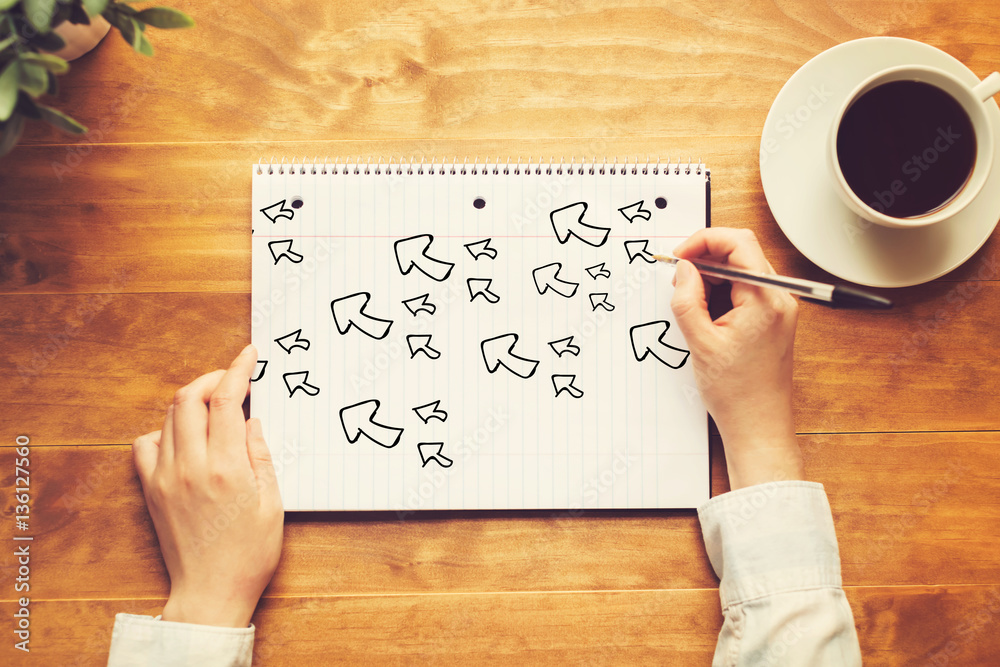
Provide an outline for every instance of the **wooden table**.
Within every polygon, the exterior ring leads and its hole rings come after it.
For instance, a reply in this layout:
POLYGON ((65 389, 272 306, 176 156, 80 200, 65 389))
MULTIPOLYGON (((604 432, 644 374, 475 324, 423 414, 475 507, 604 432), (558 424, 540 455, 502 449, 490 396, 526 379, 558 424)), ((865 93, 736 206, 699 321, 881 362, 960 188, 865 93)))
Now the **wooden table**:
MULTIPOLYGON (((169 585, 127 443, 158 426, 175 388, 228 361, 250 338, 250 163, 273 156, 592 158, 699 157, 712 167, 714 224, 755 230, 777 271, 817 279, 830 278, 795 251, 774 223, 761 191, 757 156, 763 120, 781 85, 809 58, 840 42, 871 35, 907 36, 941 47, 983 77, 1000 65, 1000 6, 993 0, 885 2, 846 0, 823 2, 574 0, 466 2, 172 2, 197 18, 192 32, 154 32, 155 59, 134 55, 116 34, 74 65, 57 104, 95 130, 87 139, 69 138, 36 124, 0 167, 0 421, 4 502, 0 628, 13 626, 13 448, 18 434, 31 438, 31 657, 15 652, 9 628, 0 650, 3 664, 103 664, 115 612, 159 613, 169 585)), ((809 478, 825 483, 836 520, 845 583, 867 664, 995 664, 1000 654, 1000 410, 998 241, 996 234, 966 265, 929 284, 890 292, 900 306, 888 313, 840 312, 804 305, 797 344, 795 413, 809 478)), ((256 665, 309 665, 333 662, 525 662, 709 664, 721 621, 717 591, 694 511, 600 511, 569 519, 552 512, 425 512, 401 522, 391 513, 289 514, 282 563, 256 614, 256 665)), ((720 441, 713 438, 713 495, 728 489, 720 441)))

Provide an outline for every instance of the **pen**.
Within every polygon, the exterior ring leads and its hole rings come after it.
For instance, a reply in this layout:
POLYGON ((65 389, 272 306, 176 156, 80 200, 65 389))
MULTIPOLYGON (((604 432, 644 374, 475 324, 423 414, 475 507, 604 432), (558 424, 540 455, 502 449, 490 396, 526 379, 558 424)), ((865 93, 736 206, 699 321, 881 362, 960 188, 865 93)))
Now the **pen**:
MULTIPOLYGON (((707 260, 689 260, 702 275, 722 278, 728 280, 784 289, 790 293, 803 297, 807 300, 834 307, 877 308, 887 309, 892 307, 892 302, 888 299, 843 285, 833 285, 809 280, 739 269, 707 260)), ((656 260, 676 266, 678 259, 671 256, 653 255, 656 260)))

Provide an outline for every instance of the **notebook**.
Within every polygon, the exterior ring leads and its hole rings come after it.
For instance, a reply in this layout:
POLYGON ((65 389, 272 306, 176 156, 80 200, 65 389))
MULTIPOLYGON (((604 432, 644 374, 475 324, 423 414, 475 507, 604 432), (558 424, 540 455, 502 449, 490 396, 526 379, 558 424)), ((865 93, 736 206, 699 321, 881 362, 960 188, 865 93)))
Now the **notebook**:
POLYGON ((710 222, 710 174, 703 164, 684 164, 336 163, 252 165, 252 341, 260 353, 251 388, 251 415, 262 420, 286 510, 394 510, 402 516, 422 510, 509 509, 692 508, 709 498, 707 414, 696 389, 688 348, 670 310, 672 267, 652 260, 710 222))

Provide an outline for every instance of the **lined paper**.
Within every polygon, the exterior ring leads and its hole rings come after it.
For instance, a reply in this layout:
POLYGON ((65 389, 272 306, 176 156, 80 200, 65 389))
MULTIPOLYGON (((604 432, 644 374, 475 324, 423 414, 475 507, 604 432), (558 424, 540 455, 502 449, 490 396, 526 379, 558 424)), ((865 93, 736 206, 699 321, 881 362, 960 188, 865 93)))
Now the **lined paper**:
POLYGON ((400 514, 429 509, 692 508, 709 497, 707 413, 697 393, 686 344, 670 312, 672 268, 651 262, 650 253, 666 253, 707 222, 707 175, 697 170, 662 173, 560 173, 543 165, 541 173, 493 174, 494 166, 466 165, 464 175, 439 165, 410 173, 334 173, 321 165, 260 171, 253 165, 252 340, 261 358, 251 392, 251 414, 260 419, 273 456, 285 510, 397 510, 400 514))

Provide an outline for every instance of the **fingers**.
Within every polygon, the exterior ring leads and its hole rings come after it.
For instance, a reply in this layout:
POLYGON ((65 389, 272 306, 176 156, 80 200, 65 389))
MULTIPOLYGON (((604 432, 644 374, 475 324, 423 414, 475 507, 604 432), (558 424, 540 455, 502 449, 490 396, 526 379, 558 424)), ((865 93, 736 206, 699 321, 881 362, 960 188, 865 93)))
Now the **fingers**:
POLYGON ((202 463, 206 455, 208 430, 208 401, 225 374, 224 370, 217 370, 198 378, 175 393, 173 408, 172 430, 173 450, 176 458, 190 458, 202 463))
POLYGON ((257 361, 257 350, 251 345, 247 345, 237 356, 212 392, 209 401, 208 420, 209 446, 232 446, 234 451, 244 452, 246 437, 246 426, 242 406, 244 400, 249 391, 251 377, 257 361))
POLYGON ((687 261, 679 261, 676 268, 675 290, 671 301, 671 305, 676 321, 686 339, 692 346, 696 340, 712 333, 712 321, 708 311, 707 302, 704 283, 700 275, 691 263, 687 261))
POLYGON ((247 451, 252 469, 258 484, 258 488, 261 498, 261 503, 278 509, 282 507, 280 495, 277 485, 276 476, 270 451, 264 437, 260 420, 255 418, 246 421, 247 451))
POLYGON ((161 432, 158 450, 158 464, 172 462, 175 454, 174 447, 173 425, 174 405, 172 404, 167 407, 166 418, 165 416, 164 425, 161 432))
POLYGON ((144 488, 148 481, 151 477, 156 467, 159 454, 159 447, 161 439, 161 431, 156 431, 140 436, 132 443, 132 452, 135 465, 144 488))
POLYGON ((675 257, 687 259, 696 259, 700 257, 717 261, 723 261, 735 267, 761 272, 773 273, 753 232, 743 229, 721 228, 711 228, 698 231, 679 245, 672 251, 675 257))

